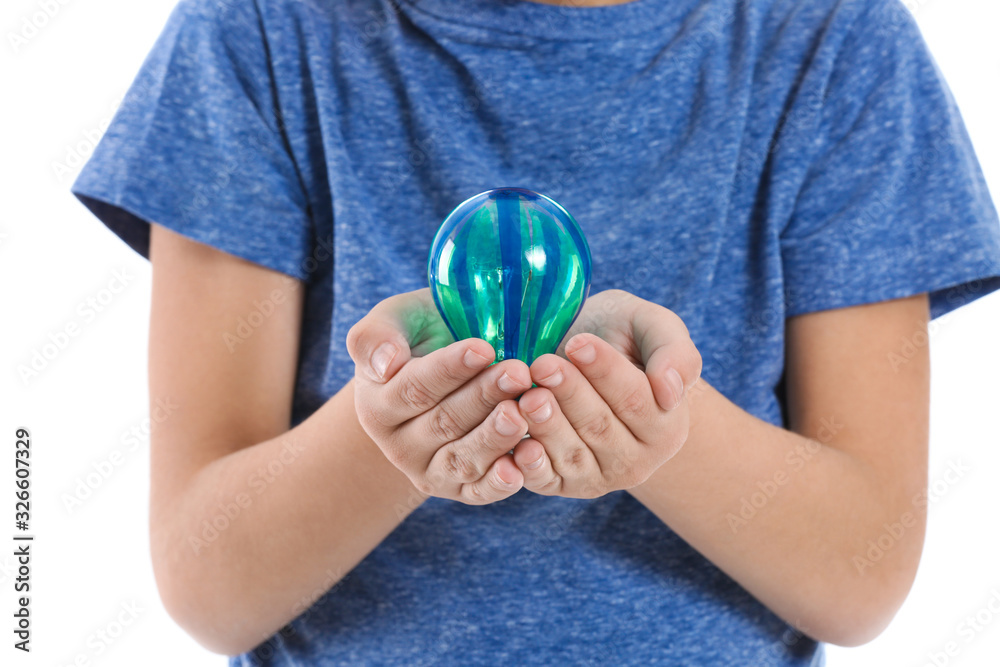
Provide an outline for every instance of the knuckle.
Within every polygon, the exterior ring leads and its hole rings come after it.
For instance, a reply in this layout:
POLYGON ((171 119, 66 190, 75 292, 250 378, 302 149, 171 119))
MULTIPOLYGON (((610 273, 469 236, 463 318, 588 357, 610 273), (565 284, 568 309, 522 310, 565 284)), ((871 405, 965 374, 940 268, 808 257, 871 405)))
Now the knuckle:
POLYGON ((450 497, 450 493, 454 488, 454 480, 450 479, 443 471, 436 467, 432 466, 420 472, 419 477, 420 482, 418 489, 428 495, 433 495, 439 497, 450 497))
POLYGON ((349 353, 352 358, 356 358, 356 353, 359 347, 360 341, 362 334, 362 327, 363 319, 349 328, 346 338, 346 346, 349 353))
POLYGON ((383 428, 382 415, 373 402, 359 395, 355 402, 356 411, 359 421, 364 429, 369 435, 380 432, 383 428))
POLYGON ((431 407, 435 404, 434 397, 424 382, 414 377, 409 377, 403 384, 399 393, 399 400, 409 409, 423 412, 431 407))
POLYGON ((475 484, 468 484, 466 487, 465 500, 466 504, 478 505, 482 505, 490 503, 491 499, 481 483, 477 483, 475 484))
POLYGON ((395 438, 380 438, 378 444, 384 455, 393 465, 402 470, 406 469, 412 461, 412 453, 410 449, 399 444, 395 438))
POLYGON ((649 480, 653 473, 656 469, 652 467, 644 468, 636 473, 636 482, 627 488, 632 488, 639 485, 643 484, 649 480))
POLYGON ((531 490, 542 495, 554 495, 559 493, 562 485, 562 478, 553 474, 544 482, 533 485, 531 490))
POLYGON ((638 467, 634 466, 627 466, 617 474, 617 484, 623 489, 628 489, 639 485, 645 480, 638 467))
POLYGON ((560 462, 560 469, 569 471, 575 473, 581 472, 585 467, 588 456, 585 446, 581 445, 572 447, 561 455, 560 462))
POLYGON ((584 485, 580 491, 574 496, 583 499, 594 499, 598 498, 607 492, 599 486, 592 483, 589 483, 584 485))
POLYGON ((674 422, 673 427, 669 429, 669 433, 666 444, 671 457, 685 445, 689 437, 690 425, 690 419, 688 414, 684 414, 682 419, 674 422))
POLYGON ((363 341, 364 324, 364 320, 361 320, 353 325, 348 331, 346 339, 346 346, 351 357, 357 359, 357 352, 359 351, 363 341))
POLYGON ((475 393, 475 399, 480 409, 491 410, 503 400, 505 396, 500 390, 497 384, 497 371, 494 371, 488 374, 484 374, 476 380, 477 386, 477 390, 475 393))
POLYGON ((431 468, 424 471, 422 476, 429 487, 435 490, 435 494, 445 498, 446 491, 453 488, 453 481, 449 479, 442 471, 431 468))
POLYGON ((606 380, 609 378, 614 378, 620 368, 616 368, 616 364, 606 362, 601 358, 598 362, 591 365, 587 372, 590 380, 606 380))
POLYGON ((463 383, 467 380, 467 372, 464 366, 454 361, 449 360, 441 363, 435 367, 436 372, 439 376, 441 380, 451 385, 459 385, 463 383))
POLYGON ((350 356, 356 363, 367 359, 368 355, 373 351, 374 344, 378 340, 373 332, 374 328, 369 316, 366 316, 351 327, 348 331, 346 339, 346 347, 350 356))
MULTIPOLYGON (((559 403, 569 405, 580 399, 581 385, 576 382, 564 380, 560 386, 562 395, 559 403)), ((560 364, 560 369, 563 373, 563 377, 567 377, 567 373, 560 364)))
POLYGON ((436 442, 449 442, 457 438, 462 435, 456 419, 449 408, 440 403, 434 410, 430 417, 429 428, 432 436, 436 442))
POLYGON ((703 360, 702 356, 698 350, 694 347, 694 359, 693 364, 694 368, 693 381, 698 379, 701 375, 703 368, 703 360))
POLYGON ((479 478, 481 474, 474 463, 460 450, 450 446, 444 457, 443 463, 446 474, 453 478, 463 482, 469 482, 479 478))
MULTIPOLYGON (((578 431, 582 439, 586 442, 602 442, 610 435, 613 427, 611 416, 606 411, 601 411, 582 424, 578 431)), ((583 447, 579 448, 582 452, 583 447)))
POLYGON ((504 485, 498 478, 498 476, 494 470, 488 477, 488 488, 490 492, 490 502, 509 496, 514 492, 514 488, 512 486, 504 485))
POLYGON ((619 415, 627 420, 641 420, 647 416, 649 411, 649 406, 644 392, 639 388, 635 388, 625 395, 620 402, 618 408, 619 415))
POLYGON ((423 494, 430 496, 434 495, 436 489, 435 485, 425 478, 415 480, 411 480, 416 489, 423 494))
POLYGON ((673 311, 664 307, 663 310, 667 313, 668 325, 683 333, 684 336, 689 336, 689 331, 683 319, 673 311))

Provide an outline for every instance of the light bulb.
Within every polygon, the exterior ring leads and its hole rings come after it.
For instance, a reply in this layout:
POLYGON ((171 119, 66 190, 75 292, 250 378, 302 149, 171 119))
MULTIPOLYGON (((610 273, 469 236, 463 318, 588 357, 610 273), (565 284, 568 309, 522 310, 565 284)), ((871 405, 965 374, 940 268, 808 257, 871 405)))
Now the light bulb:
POLYGON ((589 293, 591 276, 591 252, 576 220, 557 202, 539 193, 520 188, 499 188, 480 193, 459 204, 445 219, 432 242, 428 265, 428 280, 434 300, 455 341, 473 337, 482 338, 494 346, 496 361, 517 358, 530 365, 538 356, 555 351, 580 312, 589 293))

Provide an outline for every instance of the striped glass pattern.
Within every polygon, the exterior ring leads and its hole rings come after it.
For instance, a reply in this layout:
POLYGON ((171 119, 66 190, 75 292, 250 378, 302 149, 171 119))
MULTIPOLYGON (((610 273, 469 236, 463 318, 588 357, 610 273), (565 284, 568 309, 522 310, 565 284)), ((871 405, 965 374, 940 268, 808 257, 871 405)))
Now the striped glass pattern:
POLYGON ((428 280, 436 305, 456 341, 476 336, 489 342, 496 352, 496 361, 517 358, 530 365, 539 355, 554 352, 578 315, 589 293, 591 276, 591 255, 585 238, 575 219, 560 205, 544 195, 522 188, 499 188, 480 193, 461 203, 445 218, 433 241, 428 262, 428 280))

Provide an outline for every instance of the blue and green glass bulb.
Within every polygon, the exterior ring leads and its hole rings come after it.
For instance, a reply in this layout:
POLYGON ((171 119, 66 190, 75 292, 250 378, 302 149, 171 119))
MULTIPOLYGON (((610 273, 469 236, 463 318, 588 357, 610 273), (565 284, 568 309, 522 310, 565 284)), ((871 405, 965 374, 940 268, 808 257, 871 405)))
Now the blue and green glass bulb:
POLYGON ((591 278, 591 257, 588 244, 576 220, 557 202, 537 192, 520 188, 499 188, 480 193, 459 204, 445 219, 432 242, 428 265, 428 280, 435 303, 455 340, 478 336, 493 345, 497 361, 516 358, 530 365, 538 356, 555 351, 580 312, 589 293, 591 278))

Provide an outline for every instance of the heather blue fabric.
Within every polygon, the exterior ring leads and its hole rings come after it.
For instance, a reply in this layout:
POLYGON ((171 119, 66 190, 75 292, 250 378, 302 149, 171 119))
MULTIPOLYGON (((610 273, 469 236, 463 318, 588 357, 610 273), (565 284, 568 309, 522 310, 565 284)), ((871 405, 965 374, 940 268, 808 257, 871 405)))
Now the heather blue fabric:
MULTIPOLYGON (((436 228, 452 208, 471 195, 497 186, 527 187, 554 197, 578 219, 593 250, 593 292, 618 286, 680 313, 704 357, 704 377, 738 405, 764 420, 782 425, 785 317, 930 291, 935 318, 1000 286, 1000 226, 959 112, 912 18, 898 0, 642 0, 601 8, 560 7, 518 0, 218 0, 182 0, 143 64, 128 96, 71 190, 117 235, 146 257, 149 220, 306 282, 305 319, 293 413, 297 424, 337 391, 354 371, 345 348, 345 332, 381 298, 426 286, 426 256, 436 228)), ((432 497, 345 577, 257 650, 232 658, 232 665, 519 664, 822 665, 822 646, 792 630, 623 491, 591 501, 545 497, 524 490, 504 501, 479 508, 432 497)))

